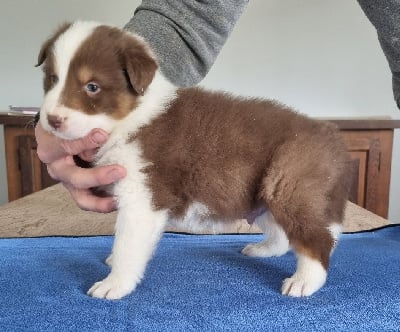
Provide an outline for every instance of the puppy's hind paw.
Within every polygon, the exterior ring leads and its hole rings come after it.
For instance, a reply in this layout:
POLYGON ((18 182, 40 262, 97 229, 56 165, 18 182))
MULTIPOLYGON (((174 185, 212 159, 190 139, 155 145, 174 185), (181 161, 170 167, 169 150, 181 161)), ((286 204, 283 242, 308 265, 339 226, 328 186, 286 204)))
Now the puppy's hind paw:
POLYGON ((325 283, 326 277, 321 275, 321 278, 315 278, 307 280, 306 278, 298 276, 296 274, 291 277, 284 280, 282 286, 282 294, 294 297, 306 297, 311 295, 320 289, 325 283))
POLYGON ((131 284, 109 275, 108 277, 101 281, 97 282, 88 290, 87 294, 93 297, 111 300, 115 300, 120 299, 133 291, 135 287, 135 284, 131 284))
POLYGON ((245 246, 244 249, 240 252, 244 255, 254 257, 266 257, 281 256, 285 254, 289 249, 290 248, 286 245, 269 243, 268 241, 261 241, 263 242, 255 243, 251 243, 245 246))
POLYGON ((326 270, 319 261, 304 255, 298 253, 298 267, 295 273, 291 277, 284 280, 282 287, 282 294, 294 297, 310 296, 321 288, 325 284, 327 277, 327 272, 326 270))

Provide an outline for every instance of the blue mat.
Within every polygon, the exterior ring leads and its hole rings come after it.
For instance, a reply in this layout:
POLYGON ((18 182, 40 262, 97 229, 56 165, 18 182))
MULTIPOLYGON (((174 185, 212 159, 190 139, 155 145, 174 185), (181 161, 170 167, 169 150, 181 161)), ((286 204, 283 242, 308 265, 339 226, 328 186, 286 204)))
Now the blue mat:
POLYGON ((85 293, 92 283, 106 276, 109 270, 103 262, 109 253, 112 245, 113 237, 0 239, 0 293, 0 331, 400 331, 400 226, 393 226, 370 232, 343 235, 336 251, 332 258, 331 269, 326 286, 310 298, 292 298, 281 296, 279 292, 282 280, 292 274, 295 268, 295 256, 291 253, 279 258, 251 258, 240 255, 240 251, 246 243, 262 240, 261 235, 218 235, 208 236, 165 234, 141 284, 135 292, 122 300, 113 302, 89 298, 85 293))

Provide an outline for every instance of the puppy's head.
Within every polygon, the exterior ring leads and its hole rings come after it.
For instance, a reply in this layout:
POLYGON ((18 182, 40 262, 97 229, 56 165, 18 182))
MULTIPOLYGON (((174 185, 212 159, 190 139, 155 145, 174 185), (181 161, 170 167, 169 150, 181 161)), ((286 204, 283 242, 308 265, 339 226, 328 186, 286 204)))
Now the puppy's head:
POLYGON ((41 124, 45 130, 52 132, 61 138, 72 139, 83 137, 92 129, 99 127, 111 133, 117 123, 130 113, 134 111, 151 82, 157 69, 157 64, 151 52, 143 41, 138 37, 120 29, 91 22, 77 22, 64 25, 44 43, 39 53, 37 66, 43 65, 45 95, 40 118, 41 124))

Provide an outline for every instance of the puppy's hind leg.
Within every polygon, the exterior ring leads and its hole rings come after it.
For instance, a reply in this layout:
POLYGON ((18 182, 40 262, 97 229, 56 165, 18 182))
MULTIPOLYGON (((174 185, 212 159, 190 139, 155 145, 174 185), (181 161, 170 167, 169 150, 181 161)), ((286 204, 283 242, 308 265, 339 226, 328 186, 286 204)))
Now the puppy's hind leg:
POLYGON ((318 290, 325 284, 327 276, 327 269, 323 266, 319 260, 312 257, 306 254, 297 253, 297 267, 296 271, 290 278, 286 278, 283 282, 282 287, 282 294, 294 297, 310 296, 318 290))
POLYGON ((326 282, 330 258, 336 243, 339 232, 339 228, 338 224, 333 224, 329 226, 320 215, 318 207, 314 209, 309 205, 307 210, 303 210, 302 214, 289 208, 285 208, 285 214, 281 214, 277 213, 277 217, 288 236, 291 245, 297 256, 297 267, 295 273, 290 277, 284 280, 281 290, 282 294, 295 297, 310 296, 321 288, 326 282), (299 218, 304 218, 303 222, 299 218))
POLYGON ((283 281, 282 294, 295 297, 310 296, 321 288, 326 282, 330 258, 340 232, 340 228, 345 200, 345 193, 338 184, 341 180, 335 169, 324 163, 313 165, 313 172, 309 171, 309 161, 315 160, 310 158, 294 165, 291 160, 293 156, 298 156, 298 160, 306 156, 296 154, 296 148, 291 150, 286 146, 281 155, 275 155, 275 163, 271 167, 267 175, 263 180, 261 196, 266 202, 276 220, 287 236, 290 244, 297 256, 297 268, 294 274, 283 281))
POLYGON ((242 254, 249 256, 262 257, 268 257, 279 256, 283 255, 288 252, 290 248, 289 241, 283 228, 277 223, 276 223, 275 219, 269 210, 254 220, 264 233, 266 238, 262 241, 258 243, 253 243, 249 244, 242 250, 242 254))
POLYGON ((322 287, 326 281, 330 258, 337 243, 341 228, 340 223, 333 223, 326 228, 322 228, 315 231, 303 238, 298 238, 293 240, 294 244, 294 249, 297 256, 297 267, 296 271, 291 277, 284 280, 282 287, 282 294, 297 297, 311 295, 322 287))
POLYGON ((318 290, 325 284, 327 277, 327 273, 331 254, 335 246, 338 234, 338 227, 331 226, 325 221, 326 215, 323 214, 324 207, 310 205, 306 194, 304 200, 298 204, 300 205, 287 203, 282 207, 280 203, 276 205, 271 201, 271 208, 276 217, 279 224, 286 233, 290 243, 297 256, 297 267, 295 273, 290 277, 284 280, 281 290, 282 294, 295 297, 310 296, 318 290))

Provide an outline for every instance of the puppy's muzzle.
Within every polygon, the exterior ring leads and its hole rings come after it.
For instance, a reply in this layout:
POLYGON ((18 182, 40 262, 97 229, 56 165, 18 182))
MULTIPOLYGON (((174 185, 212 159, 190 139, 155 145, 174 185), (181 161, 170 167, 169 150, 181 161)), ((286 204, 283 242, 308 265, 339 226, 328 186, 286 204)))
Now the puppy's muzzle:
POLYGON ((48 115, 47 118, 47 120, 50 126, 55 129, 59 129, 64 121, 64 119, 63 118, 56 115, 48 115))

